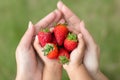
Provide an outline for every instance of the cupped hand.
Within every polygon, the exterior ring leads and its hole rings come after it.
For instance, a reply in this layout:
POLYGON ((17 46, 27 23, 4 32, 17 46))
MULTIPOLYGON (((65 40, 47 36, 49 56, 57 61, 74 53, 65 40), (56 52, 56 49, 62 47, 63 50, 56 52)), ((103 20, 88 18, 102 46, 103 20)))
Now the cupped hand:
POLYGON ((68 75, 70 78, 70 80, 81 80, 79 79, 84 80, 93 80, 91 76, 90 76, 83 63, 84 50, 85 46, 83 38, 81 34, 78 34, 78 44, 77 48, 74 49, 70 54, 70 60, 68 64, 64 64, 63 66, 66 71, 67 71, 68 75))
POLYGON ((67 70, 68 68, 69 70, 71 66, 72 67, 75 68, 73 67, 78 68, 83 64, 84 48, 85 48, 84 42, 82 36, 82 34, 78 34, 78 44, 77 48, 74 49, 70 54, 70 60, 68 64, 63 65, 63 67, 67 70))
POLYGON ((43 27, 47 27, 49 25, 54 23, 55 22, 59 21, 61 17, 61 14, 59 10, 56 10, 52 12, 38 22, 37 24, 33 25, 32 24, 31 22, 30 22, 27 30, 21 40, 18 46, 17 45, 16 54, 17 70, 16 80, 32 80, 30 79, 35 80, 42 80, 43 72, 43 66, 44 68, 43 62, 39 56, 37 56, 36 52, 33 47, 32 43, 34 39, 34 35, 36 35, 42 26, 43 27))
POLYGON ((34 43, 34 45, 35 49, 43 61, 45 66, 50 66, 61 65, 58 61, 57 59, 50 59, 46 56, 45 56, 43 51, 43 47, 41 47, 41 45, 39 43, 38 36, 36 36, 34 43))
POLYGON ((30 21, 29 26, 27 30, 21 40, 16 50, 16 55, 17 69, 17 73, 16 80, 32 80, 30 79, 34 80, 39 79, 41 80, 42 78, 42 71, 43 65, 41 61, 39 60, 38 59, 36 55, 32 45, 31 46, 33 38, 35 29, 34 28, 31 22, 30 21))
POLYGON ((43 76, 43 80, 61 80, 62 76, 62 66, 58 61, 57 59, 50 59, 46 56, 44 56, 43 47, 41 47, 41 45, 39 43, 38 36, 36 36, 34 43, 34 47, 37 52, 42 60, 43 60, 44 66, 43 76))
POLYGON ((99 70, 99 53, 100 55, 99 49, 97 45, 90 34, 84 26, 84 22, 79 19, 69 8, 60 1, 59 1, 57 5, 58 9, 60 10, 64 17, 64 18, 67 22, 70 27, 69 28, 71 31, 74 30, 73 32, 76 33, 81 33, 83 36, 83 38, 85 42, 85 46, 86 46, 84 54, 84 59, 83 61, 85 66, 91 75, 92 74, 96 74, 99 70))

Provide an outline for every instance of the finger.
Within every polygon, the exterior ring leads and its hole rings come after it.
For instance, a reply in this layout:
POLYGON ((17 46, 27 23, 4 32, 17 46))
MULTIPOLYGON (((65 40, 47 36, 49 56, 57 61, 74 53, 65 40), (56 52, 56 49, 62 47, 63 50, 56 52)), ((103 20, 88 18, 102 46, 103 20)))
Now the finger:
POLYGON ((88 47, 92 47, 91 48, 96 46, 96 44, 93 38, 90 33, 89 33, 85 27, 84 23, 85 22, 81 21, 80 26, 80 28, 79 28, 82 34, 86 44, 87 44, 88 47))
POLYGON ((72 52, 72 56, 74 56, 74 60, 70 60, 75 62, 72 63, 74 63, 81 64, 82 60, 84 53, 83 55, 84 47, 84 42, 82 36, 82 34, 78 34, 78 45, 76 49, 72 52))
POLYGON ((50 30, 51 33, 53 33, 54 29, 54 27, 51 27, 50 30))
POLYGON ((28 28, 21 40, 19 44, 22 48, 23 47, 29 48, 31 45, 33 39, 34 33, 34 28, 32 22, 29 22, 28 28))
POLYGON ((57 8, 55 11, 56 17, 54 21, 56 24, 62 17, 62 15, 61 10, 60 12, 57 8))
MULTIPOLYGON (((84 51, 83 53, 84 49, 84 42, 82 36, 82 34, 78 34, 78 43, 79 41, 77 48, 74 49, 71 53, 70 57, 70 61, 69 65, 78 65, 77 66, 81 65, 81 64, 83 60, 82 61, 83 57, 84 53, 83 55, 84 51)), ((68 67, 68 65, 66 64, 64 64, 63 66, 66 71, 68 67)))
POLYGON ((59 24, 65 24, 66 22, 64 18, 61 18, 58 23, 59 24))
POLYGON ((62 14, 61 13, 59 10, 56 10, 52 12, 45 17, 37 23, 35 24, 36 30, 36 34, 40 29, 42 26, 43 28, 48 26, 49 25, 53 24, 55 22, 59 21, 59 19, 60 19, 62 14))
POLYGON ((35 39, 34 43, 34 47, 38 54, 41 58, 43 60, 44 59, 44 55, 42 51, 43 51, 43 49, 40 45, 39 43, 38 36, 36 36, 35 39))
POLYGON ((62 1, 59 1, 57 4, 58 9, 61 11, 64 16, 64 17, 69 23, 74 24, 78 24, 80 21, 80 19, 68 8, 65 4, 64 5, 62 1))
POLYGON ((50 27, 54 27, 56 23, 57 24, 59 24, 57 23, 61 20, 62 16, 61 10, 60 12, 57 8, 54 12, 55 12, 56 16, 54 20, 49 26, 50 27))

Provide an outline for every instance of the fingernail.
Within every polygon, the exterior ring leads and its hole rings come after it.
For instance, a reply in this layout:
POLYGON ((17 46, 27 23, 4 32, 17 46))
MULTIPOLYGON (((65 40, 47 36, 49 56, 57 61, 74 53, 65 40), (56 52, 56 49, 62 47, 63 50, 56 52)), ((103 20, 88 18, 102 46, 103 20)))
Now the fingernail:
POLYGON ((54 12, 57 12, 59 10, 55 9, 54 12))
POLYGON ((84 21, 82 20, 80 24, 81 24, 81 26, 85 27, 84 21))
POLYGON ((31 21, 29 21, 29 23, 28 28, 34 27, 33 26, 33 25, 31 21))
POLYGON ((78 38, 81 39, 82 38, 82 34, 80 34, 82 33, 78 34, 78 38))
POLYGON ((50 32, 53 32, 54 31, 54 27, 51 27, 50 30, 50 32))
POLYGON ((63 4, 62 0, 59 0, 57 6, 59 7, 57 8, 62 8, 63 4))
POLYGON ((38 35, 37 36, 36 34, 35 39, 38 40, 38 35))

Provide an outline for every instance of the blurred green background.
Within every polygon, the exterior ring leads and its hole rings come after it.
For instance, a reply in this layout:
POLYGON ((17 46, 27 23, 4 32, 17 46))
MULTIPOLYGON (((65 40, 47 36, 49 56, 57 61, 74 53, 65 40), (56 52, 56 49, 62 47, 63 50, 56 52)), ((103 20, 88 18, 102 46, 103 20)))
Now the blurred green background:
MULTIPOLYGON (((86 24, 86 26, 95 39, 96 41, 99 45, 101 49, 101 52, 100 67, 102 71, 102 72, 108 76, 110 80, 120 80, 120 33, 120 0, 63 0, 63 2, 77 14, 80 19, 84 20, 86 24)), ((50 12, 56 9, 56 4, 58 0, 0 0, 0 80, 14 80, 16 72, 15 52, 16 47, 20 39, 24 33, 27 28, 28 23, 30 20, 34 23, 41 19, 45 16, 50 12)), ((68 79, 64 72, 63 76, 63 80, 68 80, 68 79)))

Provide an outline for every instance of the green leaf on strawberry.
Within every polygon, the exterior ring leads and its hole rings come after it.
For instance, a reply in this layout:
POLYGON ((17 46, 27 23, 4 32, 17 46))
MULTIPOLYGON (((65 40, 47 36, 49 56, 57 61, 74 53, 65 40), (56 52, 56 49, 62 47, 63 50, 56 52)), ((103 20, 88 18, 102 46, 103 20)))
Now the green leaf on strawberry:
POLYGON ((52 51, 54 48, 52 44, 49 44, 45 45, 43 52, 44 52, 44 56, 48 55, 48 53, 52 51))
POLYGON ((67 38, 64 40, 64 44, 65 50, 66 48, 69 52, 75 49, 76 48, 78 43, 77 44, 78 39, 77 41, 77 35, 73 33, 68 33, 67 38))
POLYGON ((61 62, 59 63, 66 64, 70 61, 69 60, 66 56, 59 56, 60 61, 61 62))
POLYGON ((73 33, 68 33, 67 39, 77 41, 77 35, 73 33))

